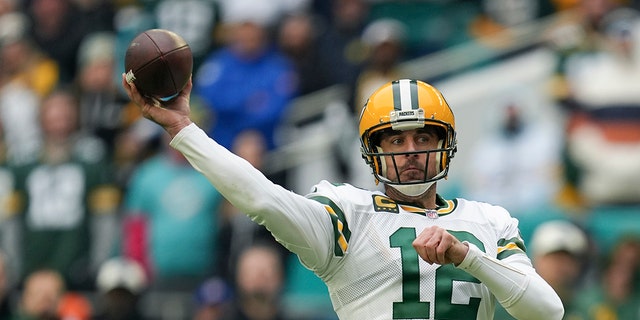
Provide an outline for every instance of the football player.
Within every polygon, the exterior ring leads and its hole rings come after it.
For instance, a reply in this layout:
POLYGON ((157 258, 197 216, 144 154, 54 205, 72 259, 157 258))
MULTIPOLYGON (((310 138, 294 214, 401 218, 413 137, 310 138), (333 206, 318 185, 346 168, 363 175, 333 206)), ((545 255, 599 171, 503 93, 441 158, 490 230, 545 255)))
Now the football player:
POLYGON ((227 199, 257 222, 266 226, 278 241, 299 257, 300 261, 326 283, 336 314, 342 319, 492 319, 496 303, 500 303, 510 314, 520 319, 561 319, 564 311, 558 295, 534 270, 519 233, 517 221, 502 207, 461 199, 444 199, 436 193, 436 181, 447 176, 450 161, 456 152, 455 116, 441 93, 430 85, 420 81, 404 79, 387 83, 372 94, 360 115, 359 128, 363 156, 372 169, 375 179, 383 184, 385 192, 365 190, 348 185, 320 181, 307 196, 298 195, 274 184, 256 169, 215 142, 189 119, 190 83, 176 100, 162 103, 145 98, 123 78, 123 85, 129 96, 141 109, 143 115, 161 125, 172 138, 170 145, 183 153, 195 168, 204 174, 227 199))

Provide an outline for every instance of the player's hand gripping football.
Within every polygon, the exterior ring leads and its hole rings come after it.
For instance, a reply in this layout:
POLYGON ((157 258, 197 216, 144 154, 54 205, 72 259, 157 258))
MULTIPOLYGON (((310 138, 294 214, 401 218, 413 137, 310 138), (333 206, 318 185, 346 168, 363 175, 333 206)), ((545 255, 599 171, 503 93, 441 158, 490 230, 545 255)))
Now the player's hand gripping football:
POLYGON ((455 265, 460 264, 464 259, 469 249, 468 246, 460 241, 454 236, 441 227, 432 226, 423 230, 412 243, 419 256, 425 261, 430 264, 436 263, 442 265, 453 263, 455 265))
POLYGON ((122 84, 129 97, 140 109, 144 117, 151 120, 164 128, 172 138, 182 129, 192 123, 189 117, 190 111, 190 95, 192 87, 192 80, 190 79, 184 89, 180 92, 178 96, 166 102, 162 102, 156 99, 142 95, 137 89, 134 84, 126 81, 125 73, 122 76, 122 84))

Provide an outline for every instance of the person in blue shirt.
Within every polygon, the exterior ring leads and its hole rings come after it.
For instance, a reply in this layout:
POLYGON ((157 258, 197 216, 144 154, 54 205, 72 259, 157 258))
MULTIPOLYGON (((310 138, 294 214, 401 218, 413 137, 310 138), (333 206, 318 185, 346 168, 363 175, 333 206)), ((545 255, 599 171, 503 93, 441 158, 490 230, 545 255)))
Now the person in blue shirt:
POLYGON ((225 147, 231 147, 236 136, 241 132, 251 129, 262 133, 266 140, 268 151, 276 146, 274 134, 288 105, 297 94, 298 83, 295 69, 291 61, 278 50, 271 36, 270 29, 274 21, 275 14, 270 15, 263 12, 258 8, 243 11, 235 10, 236 14, 230 14, 226 17, 224 46, 209 55, 195 73, 194 84, 194 93, 201 102, 210 109, 210 127, 205 128, 208 134, 225 147))

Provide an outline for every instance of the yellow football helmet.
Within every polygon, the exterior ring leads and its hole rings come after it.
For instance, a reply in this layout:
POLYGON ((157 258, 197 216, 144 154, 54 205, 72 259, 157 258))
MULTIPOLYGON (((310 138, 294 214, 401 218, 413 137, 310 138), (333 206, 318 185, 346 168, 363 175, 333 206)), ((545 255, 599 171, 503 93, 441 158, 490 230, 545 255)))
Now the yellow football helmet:
POLYGON ((361 112, 359 123, 359 130, 362 155, 366 162, 372 169, 377 182, 381 181, 392 186, 405 194, 416 196, 423 192, 436 181, 447 176, 450 162, 456 151, 455 119, 451 109, 441 93, 434 87, 424 82, 415 80, 402 79, 387 83, 375 91, 369 98, 361 112), (438 150, 420 151, 410 153, 437 153, 436 158, 439 162, 439 172, 433 177, 426 177, 426 171, 423 181, 402 182, 389 180, 386 176, 386 168, 382 156, 397 156, 401 153, 386 153, 379 147, 379 133, 387 129, 403 131, 421 128, 427 126, 436 126, 440 138, 438 150))

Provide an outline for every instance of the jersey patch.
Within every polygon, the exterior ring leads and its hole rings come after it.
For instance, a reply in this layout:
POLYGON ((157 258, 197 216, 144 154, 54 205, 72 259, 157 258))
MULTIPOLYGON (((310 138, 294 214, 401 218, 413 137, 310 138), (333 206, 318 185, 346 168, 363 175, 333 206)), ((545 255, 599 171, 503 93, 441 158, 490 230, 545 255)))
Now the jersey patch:
POLYGON ((374 194, 372 197, 373 201, 374 209, 377 212, 382 212, 399 213, 399 211, 398 204, 394 201, 387 197, 379 195, 374 194))
POLYGON ((324 205, 327 212, 329 213, 333 227, 335 244, 334 249, 334 254, 337 256, 343 256, 347 252, 349 240, 351 235, 346 218, 343 212, 333 201, 326 197, 319 196, 315 196, 310 198, 324 205))

